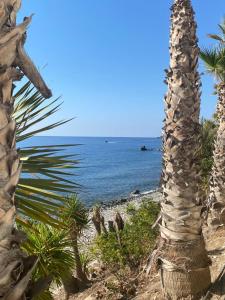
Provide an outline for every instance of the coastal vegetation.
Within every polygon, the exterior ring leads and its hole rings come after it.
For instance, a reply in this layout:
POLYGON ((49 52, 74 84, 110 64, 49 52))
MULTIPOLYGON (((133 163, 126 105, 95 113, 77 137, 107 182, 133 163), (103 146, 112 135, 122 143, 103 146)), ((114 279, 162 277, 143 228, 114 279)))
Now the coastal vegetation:
POLYGON ((148 257, 155 245, 156 239, 158 235, 158 229, 151 229, 159 214, 159 205, 150 199, 144 200, 139 208, 131 207, 128 204, 127 212, 130 217, 128 222, 119 227, 114 225, 107 231, 96 237, 92 250, 94 256, 99 258, 113 273, 118 273, 118 270, 124 271, 127 267, 131 270, 137 269, 148 257))
MULTIPOLYGON (((58 286, 64 285, 66 290, 68 288, 65 282, 71 281, 72 275, 74 268, 79 269, 78 261, 79 257, 73 253, 72 248, 76 249, 75 244, 75 239, 71 238, 72 229, 69 229, 76 220, 79 229, 88 222, 85 210, 75 196, 64 197, 79 190, 79 185, 70 180, 72 172, 77 166, 78 162, 73 155, 65 154, 67 150, 77 145, 69 145, 23 146, 25 141, 39 133, 43 133, 64 124, 70 120, 64 120, 53 123, 42 125, 42 121, 46 121, 60 109, 61 105, 60 99, 46 101, 37 89, 29 81, 15 93, 15 100, 14 117, 17 121, 16 139, 19 145, 22 144, 20 150, 20 155, 23 165, 21 172, 21 177, 16 192, 16 198, 20 200, 18 204, 17 226, 25 232, 27 236, 26 240, 22 245, 24 252, 38 258, 36 267, 26 293, 26 297, 40 300, 53 299, 50 289, 51 285, 55 284, 58 286)), ((79 291, 78 282, 73 281, 77 285, 72 290, 79 291)))
MULTIPOLYGON (((0 112, 0 150, 1 156, 0 189, 0 298, 6 300, 37 299, 35 300, 68 299, 90 289, 91 295, 78 299, 133 299, 143 287, 150 286, 155 279, 159 284, 159 276, 155 275, 159 269, 162 288, 160 295, 166 299, 199 299, 211 288, 210 263, 203 235, 203 211, 209 209, 208 224, 215 229, 224 224, 225 218, 224 184, 225 150, 225 72, 224 56, 225 32, 225 24, 220 24, 221 36, 213 34, 209 36, 219 43, 217 48, 201 50, 200 56, 205 63, 208 71, 217 77, 216 92, 218 96, 217 112, 211 120, 204 119, 200 123, 200 78, 198 68, 199 49, 197 44, 196 25, 191 0, 175 0, 172 9, 170 41, 170 68, 166 71, 168 90, 165 100, 165 111, 166 117, 164 125, 163 148, 162 201, 133 194, 125 203, 126 209, 122 214, 121 205, 114 207, 113 214, 107 219, 105 215, 107 209, 100 206, 87 209, 79 198, 80 186, 73 181, 71 177, 79 162, 74 155, 68 154, 67 150, 79 145, 33 145, 35 135, 44 133, 70 121, 63 120, 45 125, 49 120, 61 107, 61 99, 49 100, 51 93, 23 48, 26 37, 26 29, 32 18, 25 18, 23 24, 16 26, 15 16, 21 4, 20 0, 13 1, 5 0, 1 7, 0 22, 2 44, 4 49, 5 41, 13 43, 6 47, 13 59, 9 61, 5 51, 0 56, 0 64, 6 68, 0 76, 1 99, 0 112), (22 72, 30 80, 19 89, 13 91, 13 81, 22 79, 22 72), (86 236, 92 228, 91 238, 87 241, 86 236), (23 146, 27 139, 29 146, 23 146), (20 148, 16 150, 16 141, 20 148)), ((136 299, 151 299, 154 288, 150 287, 150 295, 136 299)))
POLYGON ((53 298, 49 289, 51 284, 61 285, 63 281, 72 271, 75 265, 74 256, 71 249, 71 241, 68 237, 68 229, 61 229, 40 223, 32 223, 32 230, 27 228, 25 230, 27 237, 27 241, 23 245, 24 251, 29 255, 34 255, 38 258, 38 262, 32 277, 26 296, 31 299, 37 299, 44 300, 48 297, 51 299, 53 298))

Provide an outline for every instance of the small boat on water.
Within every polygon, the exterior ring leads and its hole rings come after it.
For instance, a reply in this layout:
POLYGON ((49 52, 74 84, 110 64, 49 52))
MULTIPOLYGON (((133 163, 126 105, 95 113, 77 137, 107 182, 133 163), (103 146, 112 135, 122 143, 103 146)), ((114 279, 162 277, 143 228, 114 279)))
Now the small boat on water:
POLYGON ((147 151, 148 150, 145 145, 141 147, 140 150, 143 151, 147 151))

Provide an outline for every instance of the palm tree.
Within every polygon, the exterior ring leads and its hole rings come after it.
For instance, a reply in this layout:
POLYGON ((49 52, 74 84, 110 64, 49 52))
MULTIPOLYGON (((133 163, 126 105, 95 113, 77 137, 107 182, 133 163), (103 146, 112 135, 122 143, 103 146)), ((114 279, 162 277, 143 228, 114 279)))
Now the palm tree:
POLYGON ((20 157, 16 147, 16 123, 12 116, 14 104, 14 100, 12 96, 13 88, 13 82, 21 80, 22 76, 26 75, 41 93, 44 98, 50 98, 52 95, 35 66, 24 50, 24 45, 26 38, 26 31, 27 27, 31 21, 32 17, 26 18, 20 25, 16 25, 16 16, 21 4, 21 0, 7 0, 1 1, 0 10, 0 38, 1 42, 0 57, 1 72, 0 77, 0 196, 0 287, 0 298, 7 300, 18 300, 22 298, 33 269, 37 261, 35 257, 26 257, 20 249, 21 242, 24 238, 15 227, 15 220, 17 204, 15 197, 15 191, 18 184, 22 165, 20 161, 20 157))
POLYGON ((214 147, 213 164, 210 181, 209 203, 208 201, 209 209, 208 224, 215 228, 219 226, 225 225, 225 20, 219 27, 221 31, 221 35, 210 34, 209 37, 213 38, 219 42, 219 45, 217 47, 210 49, 203 49, 200 54, 201 58, 205 64, 206 70, 216 78, 217 82, 216 86, 215 86, 218 97, 217 107, 218 129, 214 147))
POLYGON ((72 242, 72 245, 74 253, 76 269, 76 276, 81 282, 85 283, 89 282, 88 281, 87 277, 83 269, 80 253, 79 254, 78 240, 84 228, 87 227, 89 221, 88 217, 88 213, 87 210, 81 201, 80 202, 76 195, 71 195, 67 200, 67 201, 64 208, 63 209, 63 220, 67 227, 71 228, 70 229, 69 231, 72 242))
POLYGON ((168 92, 165 98, 165 107, 166 117, 164 126, 163 187, 163 200, 161 204, 161 211, 162 219, 160 227, 162 240, 161 251, 161 277, 165 295, 170 299, 182 299, 186 297, 193 299, 200 299, 200 297, 210 285, 210 279, 209 262, 203 241, 201 216, 202 204, 198 186, 201 178, 199 153, 200 149, 200 125, 199 121, 200 101, 200 78, 197 70, 199 51, 197 44, 196 25, 190 0, 175 0, 172 9, 170 41, 170 67, 167 73, 168 92))
POLYGON ((49 290, 49 286, 53 283, 60 285, 64 277, 71 273, 75 262, 73 252, 70 250, 71 246, 71 241, 68 237, 68 229, 60 228, 54 228, 48 225, 43 224, 39 223, 31 223, 32 231, 29 227, 25 229, 28 239, 23 245, 24 251, 29 255, 36 255, 38 258, 38 262, 35 270, 33 274, 32 279, 26 294, 29 300, 35 298, 35 299, 44 300, 47 294, 51 294, 49 290))

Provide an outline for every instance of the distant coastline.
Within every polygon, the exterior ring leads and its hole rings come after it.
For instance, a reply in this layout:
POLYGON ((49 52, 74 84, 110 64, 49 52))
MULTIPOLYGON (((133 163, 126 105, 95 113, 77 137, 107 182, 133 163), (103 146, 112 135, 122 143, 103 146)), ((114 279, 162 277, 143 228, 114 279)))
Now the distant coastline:
POLYGON ((89 207, 96 203, 103 202, 105 203, 114 201, 117 199, 129 197, 130 192, 135 190, 146 191, 158 189, 160 179, 162 154, 158 149, 161 148, 161 137, 150 138, 92 137, 76 137, 36 136, 29 141, 20 143, 19 147, 24 147, 32 145, 44 145, 56 144, 54 145, 66 144, 75 145, 64 153, 72 156, 79 161, 77 168, 70 170, 71 175, 70 180, 80 185, 81 189, 77 191, 82 201, 89 207), (151 149, 151 151, 140 151, 141 146, 145 145, 147 149, 151 149), (105 143, 106 138, 110 143, 105 143))

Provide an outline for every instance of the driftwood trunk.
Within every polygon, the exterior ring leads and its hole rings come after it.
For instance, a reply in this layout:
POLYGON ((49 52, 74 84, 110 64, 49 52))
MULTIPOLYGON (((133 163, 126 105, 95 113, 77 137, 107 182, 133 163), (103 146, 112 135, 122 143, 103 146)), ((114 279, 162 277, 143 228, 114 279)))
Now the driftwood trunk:
POLYGON ((162 219, 160 227, 163 246, 161 256, 159 260, 161 279, 166 299, 198 299, 206 291, 210 284, 210 278, 209 263, 202 235, 202 228, 201 213, 202 207, 201 194, 198 189, 200 181, 199 151, 200 147, 200 126, 199 122, 200 102, 200 79, 197 71, 199 50, 197 45, 196 28, 193 9, 189 0, 175 0, 172 9, 170 43, 170 67, 167 73, 168 92, 165 98, 165 109, 166 115, 164 131, 163 181, 163 200, 161 204, 161 213, 162 219))
POLYGON ((21 4, 21 0, 1 0, 0 3, 0 298, 4 300, 20 300, 25 298, 23 294, 26 288, 36 261, 35 257, 26 257, 20 249, 20 242, 25 238, 22 234, 16 230, 15 225, 16 207, 17 203, 14 197, 15 190, 20 177, 21 165, 19 155, 16 149, 16 126, 15 122, 12 118, 13 106, 14 100, 12 96, 12 90, 13 82, 21 79, 25 71, 29 69, 27 73, 28 77, 35 86, 39 87, 40 92, 46 97, 51 97, 51 92, 44 82, 33 63, 25 53, 23 47, 26 37, 26 29, 32 18, 25 18, 22 24, 16 26, 16 15, 21 4))

